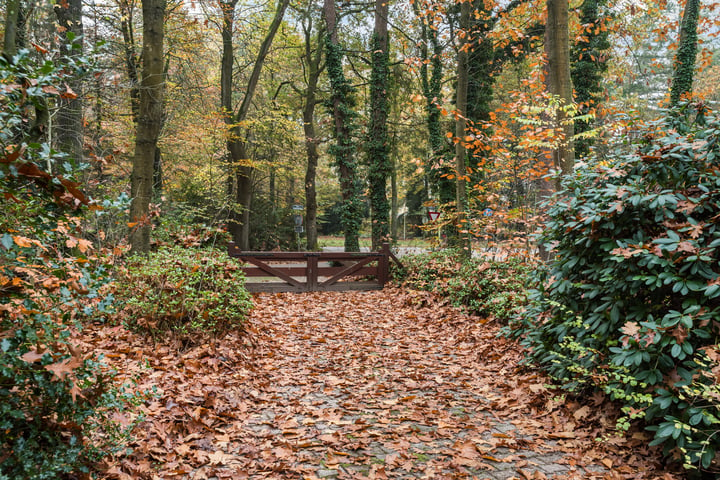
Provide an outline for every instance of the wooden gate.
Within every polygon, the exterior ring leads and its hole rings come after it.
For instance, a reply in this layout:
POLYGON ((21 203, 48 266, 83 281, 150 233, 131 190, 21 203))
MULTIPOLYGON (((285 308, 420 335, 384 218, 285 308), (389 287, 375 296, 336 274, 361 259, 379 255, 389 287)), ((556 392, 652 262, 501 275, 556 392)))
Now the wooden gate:
POLYGON ((296 292, 319 291, 374 290, 382 289, 389 278, 389 263, 391 259, 400 266, 400 262, 390 249, 389 244, 384 243, 381 252, 359 252, 355 253, 337 252, 253 252, 241 251, 234 243, 230 242, 228 250, 229 255, 249 264, 242 268, 248 278, 264 277, 263 281, 246 282, 246 289, 251 292, 296 292))

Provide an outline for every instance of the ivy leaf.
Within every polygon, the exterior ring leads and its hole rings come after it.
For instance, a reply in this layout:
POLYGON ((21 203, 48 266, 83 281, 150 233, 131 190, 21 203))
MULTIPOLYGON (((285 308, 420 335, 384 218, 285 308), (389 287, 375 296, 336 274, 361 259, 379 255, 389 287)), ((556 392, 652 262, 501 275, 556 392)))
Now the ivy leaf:
POLYGON ((0 243, 6 250, 10 250, 14 244, 14 241, 12 236, 6 233, 0 239, 0 243))

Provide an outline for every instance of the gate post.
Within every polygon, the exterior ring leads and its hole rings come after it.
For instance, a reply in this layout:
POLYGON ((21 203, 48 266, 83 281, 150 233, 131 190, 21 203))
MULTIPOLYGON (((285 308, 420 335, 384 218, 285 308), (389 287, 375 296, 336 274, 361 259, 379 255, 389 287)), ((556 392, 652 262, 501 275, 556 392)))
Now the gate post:
POLYGON ((383 288, 385 283, 389 280, 389 259, 391 254, 390 247, 389 243, 383 242, 381 251, 382 255, 378 261, 378 273, 377 277, 379 285, 383 288))
POLYGON ((318 261, 319 253, 306 253, 305 255, 307 260, 306 267, 306 281, 307 291, 313 291, 317 290, 318 284, 318 261))

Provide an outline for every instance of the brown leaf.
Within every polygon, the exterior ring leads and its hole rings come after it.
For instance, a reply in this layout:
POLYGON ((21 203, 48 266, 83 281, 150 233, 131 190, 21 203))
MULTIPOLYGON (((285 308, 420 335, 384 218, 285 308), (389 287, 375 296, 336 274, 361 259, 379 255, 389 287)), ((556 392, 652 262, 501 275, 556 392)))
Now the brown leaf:
POLYGON ((43 354, 38 353, 36 350, 32 350, 19 357, 23 360, 28 363, 34 363, 42 359, 43 355, 43 354))
POLYGON ((591 412, 590 408, 588 406, 584 406, 580 408, 573 412, 573 417, 577 420, 581 420, 587 417, 591 412))
POLYGON ((44 366, 45 369, 53 373, 57 377, 61 380, 64 380, 67 376, 72 374, 74 370, 82 365, 81 361, 74 357, 71 357, 67 359, 60 362, 55 363, 44 366))
POLYGON ((208 455, 208 460, 211 465, 225 465, 231 461, 234 457, 219 450, 216 451, 208 455))

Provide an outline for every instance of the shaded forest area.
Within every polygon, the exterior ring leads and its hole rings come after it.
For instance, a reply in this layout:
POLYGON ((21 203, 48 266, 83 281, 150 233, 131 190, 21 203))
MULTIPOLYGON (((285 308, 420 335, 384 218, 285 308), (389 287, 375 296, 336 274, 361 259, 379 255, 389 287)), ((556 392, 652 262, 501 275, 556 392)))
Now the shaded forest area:
MULTIPOLYGON (((137 432, 149 424, 162 392, 143 381, 140 364, 126 370, 118 360, 157 347, 169 357, 201 348, 216 370, 231 338, 242 357, 266 340, 249 319, 255 299, 244 290, 241 266, 225 254, 229 240, 246 250, 319 250, 318 235, 342 235, 346 251, 358 251, 361 236, 375 249, 383 242, 422 237, 434 251, 407 258, 395 278, 420 303, 428 290, 469 315, 469 330, 491 322, 526 359, 513 373, 542 368, 549 376, 543 395, 612 414, 587 413, 583 418, 603 418, 602 433, 631 437, 667 467, 700 478, 718 471, 720 408, 720 122, 718 118, 718 3, 710 1, 659 2, 591 0, 573 3, 564 0, 361 2, 279 2, 130 0, 6 1, 0 8, 3 44, 0 65, 0 391, 0 478, 125 478, 137 432), (94 333, 132 339, 128 345, 94 349, 94 333)), ((151 478, 158 460, 131 474, 151 478)), ((472 447, 460 461, 479 461, 472 447)))

